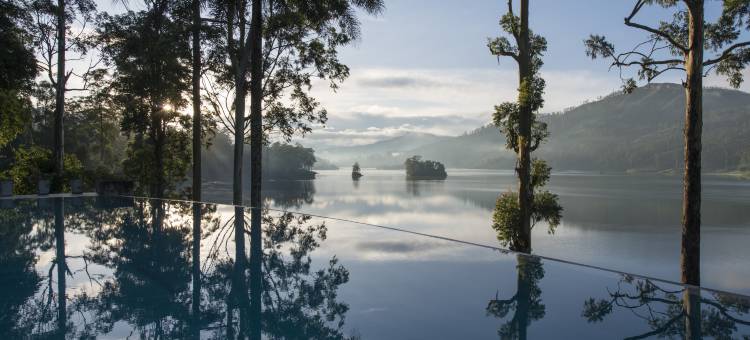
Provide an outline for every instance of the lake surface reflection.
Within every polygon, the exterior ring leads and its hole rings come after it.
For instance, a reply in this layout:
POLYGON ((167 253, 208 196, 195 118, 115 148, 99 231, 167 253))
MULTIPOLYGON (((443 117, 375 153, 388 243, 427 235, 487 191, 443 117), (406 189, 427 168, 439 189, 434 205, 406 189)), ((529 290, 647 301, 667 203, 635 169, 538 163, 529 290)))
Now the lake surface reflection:
POLYGON ((295 213, 170 201, 94 197, 27 200, 3 200, 0 209, 0 338, 224 338, 365 339, 467 338, 489 339, 669 337, 680 338, 739 338, 750 334, 750 300, 743 296, 688 288, 667 282, 628 275, 434 237, 295 213), (252 216, 260 216, 261 224, 251 224, 252 216))
MULTIPOLYGON (((678 176, 644 175, 615 175, 580 173, 555 173, 547 189, 559 195, 564 210, 562 223, 554 235, 548 235, 544 225, 538 225, 533 232, 533 252, 538 254, 671 280, 679 280, 681 180, 678 176)), ((264 196, 271 207, 341 218, 433 234, 493 246, 498 244, 490 223, 492 210, 499 192, 515 189, 516 181, 512 172, 481 170, 450 170, 446 181, 406 181, 403 171, 364 170, 365 177, 353 182, 348 169, 336 171, 320 171, 315 181, 268 182, 264 188, 264 196)), ((703 191, 702 268, 702 282, 704 286, 750 294, 750 246, 750 181, 717 176, 704 176, 703 191)), ((231 200, 231 187, 225 183, 212 183, 204 185, 204 197, 209 201, 227 203, 231 200)))

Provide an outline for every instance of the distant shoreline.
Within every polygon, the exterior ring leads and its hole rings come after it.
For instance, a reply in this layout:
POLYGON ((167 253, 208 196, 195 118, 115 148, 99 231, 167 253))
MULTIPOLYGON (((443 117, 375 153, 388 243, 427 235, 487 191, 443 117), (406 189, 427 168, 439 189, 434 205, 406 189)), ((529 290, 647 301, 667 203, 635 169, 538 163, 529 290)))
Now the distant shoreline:
MULTIPOLYGON (((629 169, 631 170, 619 171, 607 171, 585 170, 569 170, 553 171, 552 174, 560 174, 564 175, 577 174, 586 175, 584 174, 601 175, 652 175, 675 176, 681 176, 681 174, 671 169, 667 170, 645 170, 629 169)), ((743 171, 735 170, 733 171, 716 171, 704 172, 703 175, 729 177, 746 180, 750 180, 750 171, 743 171)), ((451 171, 499 171, 513 173, 514 169, 499 169, 477 168, 447 168, 446 170, 450 176, 451 171)), ((404 171, 404 169, 384 168, 363 168, 363 170, 392 171, 404 171)), ((326 170, 329 171, 337 171, 335 170, 326 170)))

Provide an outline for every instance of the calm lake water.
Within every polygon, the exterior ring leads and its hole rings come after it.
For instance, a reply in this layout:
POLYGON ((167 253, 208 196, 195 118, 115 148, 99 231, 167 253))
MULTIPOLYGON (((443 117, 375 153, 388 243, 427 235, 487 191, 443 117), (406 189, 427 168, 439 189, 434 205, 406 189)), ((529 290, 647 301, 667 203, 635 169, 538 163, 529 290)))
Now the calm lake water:
MULTIPOLYGON (((74 197, 70 198, 0 199, 0 339, 86 339, 218 339, 237 338, 238 334, 262 334, 265 339, 615 339, 633 337, 739 339, 750 335, 750 297, 693 289, 665 282, 449 240, 368 225, 295 213, 188 202, 110 197, 74 197), (255 213, 262 215, 260 229, 249 223, 255 213)), ((474 223, 470 213, 487 215, 484 207, 464 197, 445 199, 450 181, 419 186, 420 195, 433 189, 443 193, 409 200, 415 188, 378 194, 376 188, 400 181, 385 174, 380 186, 373 185, 369 198, 349 198, 334 191, 353 189, 332 185, 330 194, 343 200, 327 207, 318 197, 306 200, 322 211, 347 211, 346 202, 362 207, 360 199, 376 201, 372 205, 389 207, 384 217, 401 216, 410 226, 476 241, 488 233, 474 223), (432 215, 457 222, 419 223, 409 219, 430 215, 430 209, 443 209, 432 215)), ((562 243, 574 231, 561 231, 555 241, 562 243)), ((554 241, 539 236, 538 249, 554 241)), ((332 174, 330 183, 343 183, 339 174, 332 174)), ((467 175, 469 182, 479 174, 467 175)))
MULTIPOLYGON (((615 175, 584 173, 554 173, 547 189, 559 195, 564 210, 562 223, 552 235, 548 234, 546 225, 538 224, 533 231, 533 252, 541 255, 670 280, 679 281, 681 194, 681 179, 677 176, 647 175, 615 175)), ((492 210, 499 192, 515 189, 515 176, 509 171, 473 170, 450 169, 446 181, 406 181, 403 171, 365 169, 363 178, 357 182, 351 180, 350 170, 320 171, 316 180, 306 181, 270 182, 264 185, 264 194, 270 207, 340 218, 409 230, 492 246, 499 246, 494 233, 490 226, 492 210)), ((750 294, 750 181, 721 176, 704 176, 703 190, 702 263, 702 284, 707 287, 750 294)), ((205 200, 224 203, 231 202, 231 186, 227 183, 204 184, 205 200)))

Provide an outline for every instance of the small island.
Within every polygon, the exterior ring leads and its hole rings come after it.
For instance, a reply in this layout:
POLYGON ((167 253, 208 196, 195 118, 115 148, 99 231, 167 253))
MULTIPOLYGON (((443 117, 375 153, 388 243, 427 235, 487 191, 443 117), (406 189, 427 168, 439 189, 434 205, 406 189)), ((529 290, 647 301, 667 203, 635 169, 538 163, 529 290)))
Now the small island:
POLYGON ((407 180, 444 180, 447 176, 444 165, 440 162, 429 160, 422 160, 420 156, 416 155, 407 159, 404 164, 405 166, 407 180))
POLYGON ((355 162, 352 168, 352 173, 351 175, 353 180, 359 180, 363 175, 361 172, 360 165, 357 163, 359 162, 355 162))

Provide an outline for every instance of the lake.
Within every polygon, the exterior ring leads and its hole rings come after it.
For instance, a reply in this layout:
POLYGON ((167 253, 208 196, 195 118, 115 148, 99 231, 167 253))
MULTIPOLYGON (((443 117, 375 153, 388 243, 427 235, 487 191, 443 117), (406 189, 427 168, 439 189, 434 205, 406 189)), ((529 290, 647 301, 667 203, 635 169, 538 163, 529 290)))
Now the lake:
MULTIPOLYGON (((532 246, 535 254, 669 280, 679 281, 681 198, 681 178, 677 176, 655 175, 625 175, 582 173, 554 173, 546 188, 559 196, 564 209, 562 222, 553 235, 548 234, 546 225, 539 224, 533 229, 532 246)), ((406 181, 404 171, 363 169, 365 176, 357 182, 352 181, 349 169, 320 171, 316 180, 304 181, 269 182, 264 185, 264 195, 270 207, 346 219, 431 234, 486 245, 499 246, 491 226, 491 214, 498 194, 506 190, 514 190, 516 179, 511 171, 449 169, 449 177, 443 181, 406 181)), ((750 290, 750 209, 750 181, 723 176, 705 176, 703 180, 702 283, 706 287, 748 294, 750 290)), ((205 183, 204 200, 223 203, 231 202, 231 187, 229 183, 205 183)))

